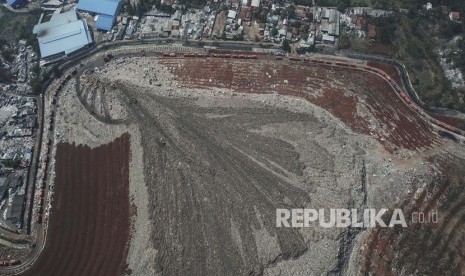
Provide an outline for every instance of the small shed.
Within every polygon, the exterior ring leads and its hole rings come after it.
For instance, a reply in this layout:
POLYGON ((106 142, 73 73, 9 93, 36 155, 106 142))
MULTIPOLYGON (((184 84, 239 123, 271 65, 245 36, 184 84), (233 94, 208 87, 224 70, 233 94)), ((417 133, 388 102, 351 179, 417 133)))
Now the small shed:
POLYGON ((228 18, 233 19, 235 19, 237 15, 237 12, 233 10, 229 10, 228 14, 228 18))

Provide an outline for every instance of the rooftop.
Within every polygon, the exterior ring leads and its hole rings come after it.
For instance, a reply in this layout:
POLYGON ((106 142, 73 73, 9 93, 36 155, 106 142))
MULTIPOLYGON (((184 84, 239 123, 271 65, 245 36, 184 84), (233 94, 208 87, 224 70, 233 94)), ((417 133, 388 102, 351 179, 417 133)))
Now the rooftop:
POLYGON ((99 15, 95 23, 95 27, 96 29, 105 30, 109 30, 112 28, 114 20, 114 17, 112 16, 102 14, 100 15, 99 15))
POLYGON ((450 12, 450 18, 456 20, 460 19, 460 12, 450 12))
POLYGON ((98 19, 96 21, 95 28, 98 29, 107 31, 111 30, 117 14, 119 11, 121 0, 80 0, 77 6, 77 10, 84 11, 98 15, 98 19))
POLYGON ((118 10, 119 6, 120 0, 80 0, 77 6, 77 9, 80 10, 98 14, 103 14, 113 16, 115 16, 118 10))
POLYGON ((53 15, 50 21, 35 25, 32 32, 37 35, 41 54, 42 59, 43 58, 58 54, 68 54, 81 48, 93 42, 86 21, 78 19, 75 11, 70 11, 65 13, 53 15))
POLYGON ((233 10, 229 10, 228 14, 228 18, 235 19, 237 15, 237 12, 233 10))
POLYGON ((15 195, 11 204, 11 205, 7 210, 6 218, 10 220, 12 223, 16 223, 20 221, 21 216, 23 209, 25 195, 15 195))
POLYGON ((6 0, 8 5, 12 6, 10 7, 15 7, 25 3, 27 2, 24 0, 6 0))

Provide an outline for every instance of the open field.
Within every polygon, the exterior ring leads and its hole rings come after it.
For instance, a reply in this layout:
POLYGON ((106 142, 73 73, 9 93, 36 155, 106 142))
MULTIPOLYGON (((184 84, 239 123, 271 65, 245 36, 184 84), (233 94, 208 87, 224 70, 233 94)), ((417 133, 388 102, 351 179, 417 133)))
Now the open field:
POLYGON ((124 271, 128 249, 129 227, 128 169, 129 151, 129 135, 125 135, 111 143, 94 149, 84 146, 76 146, 68 143, 58 145, 56 161, 57 165, 56 188, 55 201, 53 206, 46 246, 43 252, 33 266, 24 275, 119 275, 124 271))

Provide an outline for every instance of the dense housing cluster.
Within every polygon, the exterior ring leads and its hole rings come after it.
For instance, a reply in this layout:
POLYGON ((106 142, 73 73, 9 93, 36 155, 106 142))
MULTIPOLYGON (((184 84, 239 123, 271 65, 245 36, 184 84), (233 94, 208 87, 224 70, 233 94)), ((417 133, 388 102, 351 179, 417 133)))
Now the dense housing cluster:
POLYGON ((25 202, 25 192, 27 177, 33 156, 36 127, 36 104, 34 98, 29 98, 0 94, 0 162, 0 219, 2 226, 8 229, 14 229, 14 226, 19 229, 23 227, 23 223, 22 219, 25 202))

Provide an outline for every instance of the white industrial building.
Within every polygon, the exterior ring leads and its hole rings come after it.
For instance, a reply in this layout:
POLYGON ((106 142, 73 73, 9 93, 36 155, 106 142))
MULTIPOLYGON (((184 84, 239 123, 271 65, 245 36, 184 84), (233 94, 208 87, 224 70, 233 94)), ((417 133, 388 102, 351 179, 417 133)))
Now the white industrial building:
POLYGON ((54 14, 48 22, 40 23, 34 26, 33 32, 37 37, 39 44, 40 51, 42 59, 52 59, 65 56, 86 46, 92 43, 93 40, 86 21, 78 19, 75 10, 59 14, 54 14))

